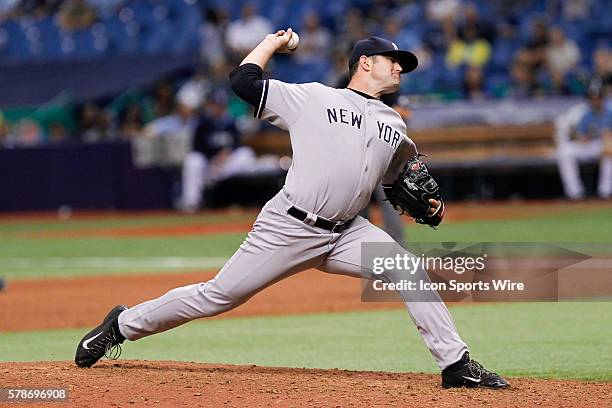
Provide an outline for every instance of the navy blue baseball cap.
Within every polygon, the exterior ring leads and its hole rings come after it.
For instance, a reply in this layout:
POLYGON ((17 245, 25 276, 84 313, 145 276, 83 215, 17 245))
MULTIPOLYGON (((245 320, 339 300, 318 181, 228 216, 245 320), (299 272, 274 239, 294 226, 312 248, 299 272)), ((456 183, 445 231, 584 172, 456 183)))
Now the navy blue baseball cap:
POLYGON ((408 51, 400 50, 398 48, 393 42, 379 37, 372 36, 368 38, 358 41, 352 49, 349 59, 349 67, 359 60, 362 55, 369 56, 380 55, 393 57, 397 59, 402 68, 401 74, 407 73, 413 71, 418 65, 418 59, 414 54, 408 51))

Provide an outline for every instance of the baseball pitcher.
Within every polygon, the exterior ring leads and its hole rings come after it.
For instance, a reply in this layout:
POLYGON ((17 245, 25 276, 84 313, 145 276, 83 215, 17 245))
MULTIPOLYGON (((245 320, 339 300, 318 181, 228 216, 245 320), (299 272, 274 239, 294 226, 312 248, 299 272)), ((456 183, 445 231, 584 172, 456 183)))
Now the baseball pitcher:
MULTIPOLYGON (((270 34, 252 50, 230 75, 232 88, 238 96, 254 106, 257 117, 289 131, 293 152, 293 162, 281 191, 265 205, 244 242, 212 280, 174 289, 160 297, 132 307, 118 306, 111 310, 100 325, 84 336, 77 346, 75 361, 78 367, 89 367, 104 356, 114 358, 125 339, 132 341, 173 328, 196 319, 220 314, 238 306, 260 291, 280 280, 309 268, 356 277, 372 278, 371 267, 361 264, 361 242, 395 243, 390 236, 357 214, 367 205, 374 189, 382 182, 389 200, 397 208, 407 212, 418 222, 434 226, 440 223, 444 215, 444 206, 435 183, 420 160, 416 146, 406 135, 406 127, 399 114, 379 100, 380 96, 398 90, 401 75, 414 70, 418 63, 414 54, 400 50, 391 42, 374 36, 357 42, 349 57, 350 83, 346 89, 331 88, 318 83, 292 84, 262 79, 263 70, 275 52, 286 52, 293 32, 289 29, 270 34)), ((461 338, 445 305, 434 291, 428 301, 411 301, 411 293, 401 293, 411 317, 442 373, 442 386, 447 387, 484 387, 499 389, 509 387, 508 382, 470 358, 468 348, 461 338)), ((421 269, 422 279, 427 279, 427 273, 421 269)))

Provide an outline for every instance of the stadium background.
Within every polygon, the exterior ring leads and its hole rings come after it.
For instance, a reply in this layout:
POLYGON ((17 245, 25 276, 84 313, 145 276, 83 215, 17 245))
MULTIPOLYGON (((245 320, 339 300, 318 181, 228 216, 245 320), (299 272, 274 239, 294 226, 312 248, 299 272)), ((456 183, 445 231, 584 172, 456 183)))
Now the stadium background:
MULTIPOLYGON (((226 317, 189 325, 126 347, 118 367, 108 362, 93 370, 75 370, 70 363, 77 338, 114 304, 140 302, 176 286, 211 277, 245 237, 260 205, 280 188, 290 152, 287 136, 251 119, 252 113, 228 89, 227 74, 245 51, 230 45, 229 27, 240 19, 245 2, 179 0, 41 1, 0 0, 0 241, 0 276, 6 279, 0 295, 0 362, 4 386, 45 385, 71 388, 73 406, 158 402, 162 406, 184 401, 206 405, 374 405, 378 404, 432 406, 474 403, 507 406, 511 403, 577 406, 602 403, 611 392, 610 302, 602 301, 452 305, 459 329, 483 364, 511 377, 515 390, 501 394, 473 391, 442 393, 437 387, 436 369, 400 304, 362 304, 359 299, 359 282, 310 271, 274 286, 226 317), (181 88, 200 90, 193 118, 213 105, 223 105, 251 148, 261 157, 272 153, 280 164, 274 171, 236 175, 207 189, 204 210, 189 215, 173 210, 181 190, 181 161, 189 146, 185 137, 152 132, 152 122, 176 112, 181 88), (320 368, 325 371, 272 369, 267 366, 320 368), (381 371, 360 374, 343 370, 381 371)), ((302 37, 301 49, 293 56, 279 56, 269 68, 270 76, 289 81, 321 81, 334 86, 343 80, 346 54, 354 39, 375 33, 418 52, 423 67, 406 78, 395 102, 449 200, 448 219, 437 232, 405 222, 405 233, 410 242, 610 242, 612 211, 609 200, 596 199, 597 159, 580 166, 588 199, 566 201, 555 161, 558 118, 575 105, 586 104, 585 93, 594 82, 608 93, 612 68, 610 3, 602 0, 546 1, 261 1, 248 2, 274 28, 292 26, 302 37), (556 27, 567 35, 559 65, 549 64, 549 33, 556 27), (311 37, 312 53, 308 51, 307 19, 314 28, 315 11, 320 25, 311 37)))

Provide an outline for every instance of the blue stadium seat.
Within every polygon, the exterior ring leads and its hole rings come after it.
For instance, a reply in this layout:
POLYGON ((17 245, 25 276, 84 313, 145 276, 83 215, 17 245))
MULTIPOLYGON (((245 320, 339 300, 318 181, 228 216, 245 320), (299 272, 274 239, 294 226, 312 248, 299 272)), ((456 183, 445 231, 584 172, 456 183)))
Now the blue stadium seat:
POLYGON ((490 21, 494 20, 495 16, 495 9, 496 7, 495 2, 488 0, 471 0, 472 3, 474 3, 478 11, 479 16, 486 21, 490 21))
POLYGON ((154 5, 149 1, 145 0, 132 0, 129 4, 129 8, 134 11, 134 20, 144 25, 150 22, 154 21, 153 12, 154 5))
POLYGON ((296 72, 293 76, 293 81, 297 83, 318 82, 323 82, 328 71, 330 67, 329 61, 322 60, 321 61, 311 62, 299 64, 294 64, 296 72))
POLYGON ((52 17, 49 17, 37 22, 36 25, 39 28, 41 36, 41 41, 43 46, 45 57, 52 59, 59 57, 61 54, 61 41, 59 29, 56 25, 52 17))
POLYGON ((190 51, 196 51, 199 46, 198 30, 202 22, 201 14, 200 10, 196 4, 189 4, 184 2, 178 3, 176 1, 171 6, 174 14, 173 21, 174 26, 172 35, 169 41, 169 46, 168 50, 173 53, 182 53, 190 51))
POLYGON ((602 36, 612 36, 612 19, 611 15, 612 11, 610 8, 605 12, 608 14, 596 15, 593 21, 593 27, 596 33, 602 36))
POLYGON ((6 36, 5 52, 9 57, 10 59, 23 60, 28 60, 31 56, 29 45, 25 32, 17 22, 13 21, 5 21, 1 26, 6 36))
POLYGON ((285 56, 280 56, 274 59, 270 67, 272 73, 272 77, 282 81, 291 83, 296 82, 295 78, 296 78, 297 71, 291 59, 285 56))
POLYGON ((457 89, 461 89, 465 69, 462 67, 452 69, 447 67, 443 65, 434 81, 435 87, 441 90, 445 91, 457 89))
POLYGON ((142 48, 145 53, 152 54, 159 54, 169 49, 172 38, 174 34, 175 27, 168 21, 162 21, 164 22, 159 22, 153 27, 149 27, 147 31, 142 34, 142 48))
POLYGON ((106 50, 101 44, 96 42, 96 38, 93 34, 91 29, 82 29, 74 32, 72 36, 74 41, 74 49, 71 55, 77 58, 92 58, 99 57, 105 54, 106 50))
POLYGON ((430 70, 418 70, 405 76, 402 82, 401 92, 409 94, 425 94, 430 93, 434 91, 434 76, 430 70))
MULTIPOLYGON (((367 11, 373 0, 237 0, 126 0, 119 15, 103 15, 101 21, 89 30, 63 34, 55 24, 53 16, 38 20, 25 18, 22 22, 6 21, 0 23, 0 58, 27 61, 46 59, 97 58, 112 54, 151 54, 196 52, 199 48, 199 32, 202 22, 202 8, 212 6, 228 9, 232 20, 239 17, 241 8, 248 1, 255 4, 260 13, 269 19, 275 28, 291 26, 298 31, 302 30, 303 17, 313 9, 320 14, 321 23, 335 32, 350 6, 367 11)), ((493 46, 491 62, 486 68, 485 75, 488 89, 498 89, 508 85, 510 65, 517 50, 531 35, 533 20, 544 18, 562 27, 568 36, 576 41, 582 52, 581 69, 590 69, 592 53, 602 43, 612 47, 612 25, 610 0, 593 0, 593 11, 590 17, 582 21, 563 22, 560 5, 554 14, 546 15, 547 0, 534 0, 518 4, 511 10, 518 19, 519 35, 515 40, 498 38, 493 46)), ((445 67, 443 51, 437 49, 432 67, 424 71, 418 71, 404 78, 402 89, 411 93, 422 93, 460 90, 464 70, 450 70, 445 67)), ((271 65, 277 78, 291 82, 323 81, 329 67, 329 61, 324 61, 296 66, 297 60, 280 56, 271 65)), ((433 47, 440 46, 441 32, 438 25, 421 18, 424 12, 424 2, 415 2, 405 7, 403 14, 398 12, 407 27, 423 40, 430 39, 433 47)), ((475 3, 482 18, 496 24, 508 16, 495 16, 496 4, 486 0, 469 0, 475 3)))
POLYGON ((141 50, 140 43, 140 25, 134 21, 126 23, 122 22, 117 16, 105 21, 104 23, 107 28, 110 43, 109 44, 109 52, 115 54, 124 54, 137 53, 141 50))

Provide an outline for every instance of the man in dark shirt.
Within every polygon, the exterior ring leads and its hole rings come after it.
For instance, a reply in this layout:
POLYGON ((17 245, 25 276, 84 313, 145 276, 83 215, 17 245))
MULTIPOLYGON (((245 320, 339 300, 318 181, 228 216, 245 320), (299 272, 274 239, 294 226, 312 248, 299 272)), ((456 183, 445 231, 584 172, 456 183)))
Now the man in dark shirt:
POLYGON ((196 211, 202 205, 202 192, 206 185, 242 172, 249 172, 255 160, 255 153, 248 147, 240 145, 240 135, 233 118, 227 111, 227 94, 222 91, 216 91, 205 105, 204 113, 200 117, 194 133, 193 148, 186 156, 183 163, 182 178, 182 195, 178 206, 180 210, 188 212, 196 211))

